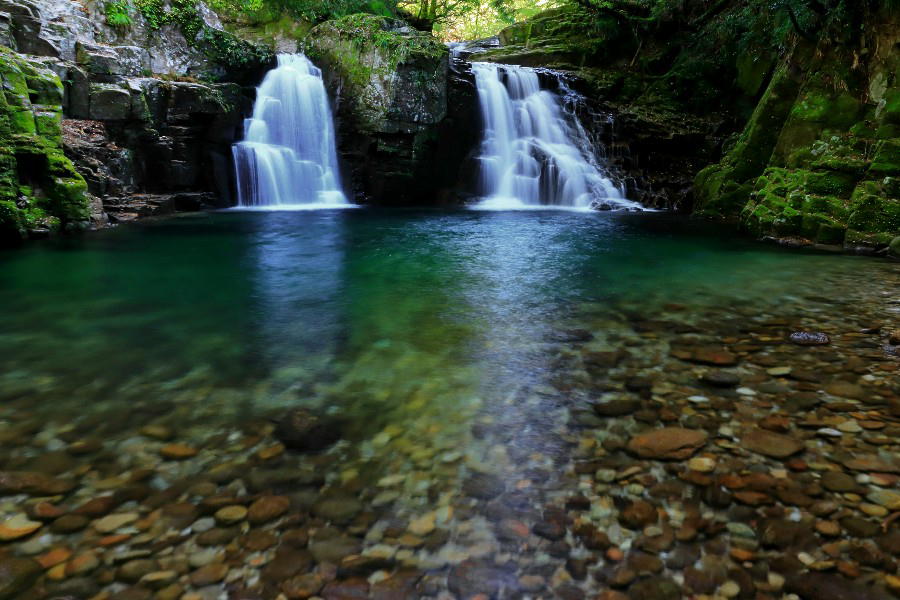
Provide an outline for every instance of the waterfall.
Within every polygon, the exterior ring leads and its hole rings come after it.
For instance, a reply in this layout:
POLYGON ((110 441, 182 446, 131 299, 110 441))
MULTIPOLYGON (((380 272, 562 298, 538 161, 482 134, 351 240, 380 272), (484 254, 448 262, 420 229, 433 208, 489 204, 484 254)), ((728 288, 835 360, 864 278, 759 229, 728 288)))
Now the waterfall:
POLYGON ((484 133, 479 157, 482 201, 476 207, 483 208, 516 208, 542 206, 581 208, 639 208, 637 203, 624 199, 623 194, 603 172, 595 157, 589 138, 575 116, 564 111, 560 95, 541 89, 537 71, 523 67, 472 62, 483 121, 484 133))
POLYGON ((350 206, 341 188, 337 159, 334 126, 327 96, 320 70, 302 54, 279 54, 276 67, 267 74, 258 89, 252 116, 244 122, 244 140, 233 145, 236 172, 239 207, 306 208, 321 206, 350 206))

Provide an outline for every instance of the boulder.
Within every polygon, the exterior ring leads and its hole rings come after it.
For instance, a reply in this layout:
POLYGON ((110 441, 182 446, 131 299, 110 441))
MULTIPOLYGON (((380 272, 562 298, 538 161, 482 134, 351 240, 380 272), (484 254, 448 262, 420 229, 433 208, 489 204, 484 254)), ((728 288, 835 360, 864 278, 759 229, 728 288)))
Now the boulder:
POLYGON ((148 73, 150 66, 150 60, 148 50, 135 46, 109 46, 79 42, 76 45, 76 63, 86 71, 92 77, 101 80, 113 80, 116 76, 133 77, 148 73))
POLYGON ((289 411, 278 421, 274 434, 286 447, 296 450, 308 452, 314 452, 323 450, 337 441, 341 436, 341 425, 337 419, 317 414, 306 408, 297 408, 289 411))
POLYGON ((131 116, 131 95, 129 91, 118 85, 112 84, 97 83, 90 84, 89 107, 89 115, 92 120, 125 120, 131 116))

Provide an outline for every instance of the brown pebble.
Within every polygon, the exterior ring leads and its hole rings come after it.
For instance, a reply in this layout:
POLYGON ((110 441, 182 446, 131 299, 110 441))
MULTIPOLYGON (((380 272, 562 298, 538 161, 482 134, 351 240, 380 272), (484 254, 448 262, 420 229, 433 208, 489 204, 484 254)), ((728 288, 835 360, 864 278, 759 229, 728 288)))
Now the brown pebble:
POLYGON ((214 563, 199 568, 190 574, 189 578, 193 586, 201 587, 222 581, 228 573, 228 566, 222 563, 214 563))
POLYGON ((169 460, 183 460, 194 457, 198 454, 198 450, 196 448, 183 444, 177 444, 177 443, 164 446, 160 449, 160 455, 169 460))

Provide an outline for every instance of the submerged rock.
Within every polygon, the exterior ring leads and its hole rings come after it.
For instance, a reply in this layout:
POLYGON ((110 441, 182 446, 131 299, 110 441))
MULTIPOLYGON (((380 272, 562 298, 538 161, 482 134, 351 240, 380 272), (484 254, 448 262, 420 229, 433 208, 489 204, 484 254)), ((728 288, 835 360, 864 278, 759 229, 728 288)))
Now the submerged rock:
POLYGON ((802 331, 792 333, 789 338, 791 342, 798 345, 807 346, 826 345, 831 342, 830 338, 827 334, 820 332, 808 332, 802 331))
POLYGON ((337 419, 331 418, 316 414, 305 408, 294 408, 284 415, 277 425, 274 434, 287 448, 307 452, 315 452, 323 450, 336 442, 341 437, 340 424, 337 419))
POLYGON ((804 573, 788 578, 785 587, 786 591, 799 595, 802 599, 829 600, 888 600, 893 596, 882 589, 853 582, 837 575, 817 573, 804 573))
POLYGON ((628 450, 642 458, 648 458, 674 460, 681 460, 689 457, 705 444, 708 436, 707 432, 674 427, 657 430, 641 434, 634 437, 628 442, 628 450))
POLYGON ((784 458, 800 452, 804 449, 804 445, 800 442, 790 437, 762 429, 754 429, 742 435, 741 442, 744 447, 756 453, 775 458, 784 458))
POLYGON ((38 562, 30 558, 2 557, 0 561, 0 600, 9 600, 17 597, 31 587, 40 575, 43 569, 38 562))

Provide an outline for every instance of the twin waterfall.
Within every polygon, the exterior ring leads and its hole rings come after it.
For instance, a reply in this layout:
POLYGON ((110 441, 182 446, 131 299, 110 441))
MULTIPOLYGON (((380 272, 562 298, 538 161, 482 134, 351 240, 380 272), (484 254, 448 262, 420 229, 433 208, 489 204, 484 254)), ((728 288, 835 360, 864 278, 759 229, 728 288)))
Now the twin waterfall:
POLYGON ((268 73, 258 89, 252 117, 245 121, 245 139, 233 146, 237 178, 238 206, 280 208, 340 207, 349 205, 341 187, 337 158, 334 128, 329 101, 319 69, 301 54, 280 54, 277 58, 277 67, 268 73))
POLYGON ((621 191, 603 173, 595 158, 590 140, 575 117, 564 113, 561 96, 540 88, 539 77, 534 70, 515 66, 484 63, 473 63, 484 129, 480 157, 482 201, 478 208, 514 209, 542 206, 554 207, 587 208, 593 205, 608 208, 637 207, 636 203, 624 199, 621 191))
MULTIPOLYGON (((595 158, 590 140, 574 115, 565 113, 561 96, 541 88, 536 71, 516 66, 472 63, 484 127, 479 159, 481 173, 480 208, 512 209, 533 207, 604 208, 636 208, 606 176, 595 158)), ((305 208, 350 206, 342 190, 338 166, 333 118, 320 70, 301 54, 280 54, 276 68, 268 73, 259 88, 252 117, 245 121, 245 139, 233 146, 239 208, 305 208)))

